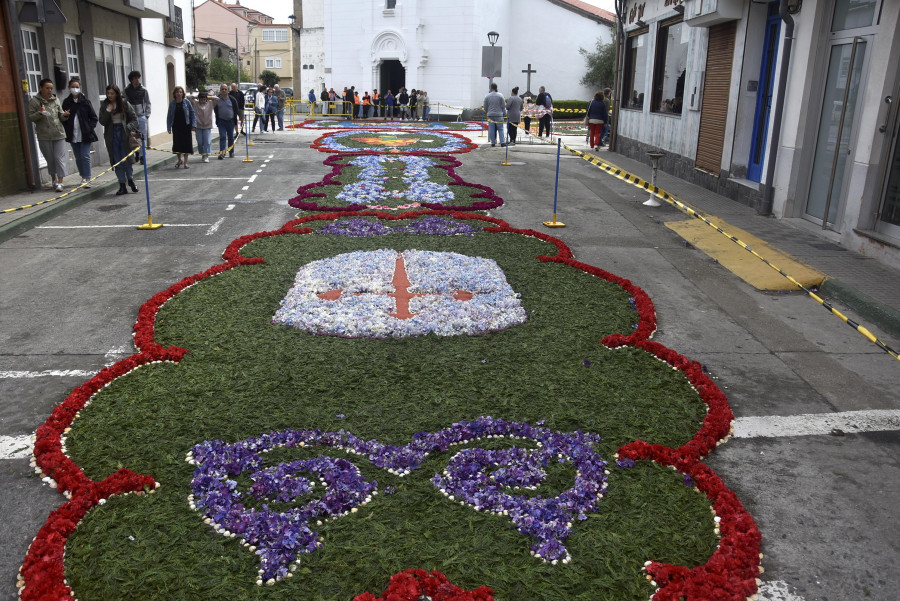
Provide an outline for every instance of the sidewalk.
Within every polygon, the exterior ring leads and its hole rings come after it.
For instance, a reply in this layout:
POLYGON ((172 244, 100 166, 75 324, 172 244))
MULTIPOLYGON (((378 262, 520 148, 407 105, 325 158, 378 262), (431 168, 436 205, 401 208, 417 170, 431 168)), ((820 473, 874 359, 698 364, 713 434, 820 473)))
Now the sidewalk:
MULTIPOLYGON (((831 240, 813 224, 801 219, 780 219, 759 216, 754 209, 659 170, 657 174, 657 185, 706 216, 715 218, 749 233, 800 262, 826 274, 826 279, 820 288, 820 296, 839 300, 891 336, 900 337, 900 271, 879 261, 848 250, 831 240)), ((644 163, 604 149, 599 152, 592 152, 596 157, 650 182, 652 172, 648 160, 644 163)), ((563 143, 581 150, 585 145, 582 141, 567 135, 563 143)), ((684 219, 693 219, 685 214, 684 219)))

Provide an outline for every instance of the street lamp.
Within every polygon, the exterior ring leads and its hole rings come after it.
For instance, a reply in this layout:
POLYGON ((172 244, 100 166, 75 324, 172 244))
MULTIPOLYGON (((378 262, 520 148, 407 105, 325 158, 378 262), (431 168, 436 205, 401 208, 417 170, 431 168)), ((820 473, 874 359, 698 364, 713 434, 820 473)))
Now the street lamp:
POLYGON ((495 31, 490 31, 487 35, 489 42, 491 46, 491 61, 490 65, 489 88, 489 92, 493 83, 493 75, 496 69, 495 64, 495 54, 494 47, 499 38, 499 33, 495 31))

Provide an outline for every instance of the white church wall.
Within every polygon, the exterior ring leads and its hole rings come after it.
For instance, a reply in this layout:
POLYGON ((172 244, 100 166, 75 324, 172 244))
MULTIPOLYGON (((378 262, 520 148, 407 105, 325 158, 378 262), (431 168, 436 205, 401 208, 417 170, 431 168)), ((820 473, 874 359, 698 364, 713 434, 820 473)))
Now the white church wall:
MULTIPOLYGON (((512 39, 512 45, 504 49, 504 61, 507 62, 502 92, 507 95, 512 87, 519 86, 521 95, 526 92, 527 75, 521 72, 530 64, 536 72, 531 78, 531 92, 537 94, 539 86, 544 86, 555 100, 588 100, 596 90, 579 84, 587 69, 584 58, 579 52, 579 48, 594 52, 598 38, 606 44, 611 43, 613 38, 613 29, 609 26, 581 16, 546 0, 518 0, 512 4, 506 40, 512 39)), ((498 28, 502 40, 505 33, 498 28)))
MULTIPOLYGON (((427 90, 432 103, 446 105, 439 110, 445 114, 459 108, 480 107, 489 83, 482 76, 482 47, 488 45, 487 33, 493 30, 501 34, 498 43, 503 49, 502 76, 494 79, 501 92, 508 95, 512 86, 519 85, 521 94, 526 91, 526 76, 522 71, 530 63, 538 73, 532 76, 532 91, 536 93, 538 86, 545 84, 555 99, 586 99, 594 92, 578 84, 585 71, 585 61, 578 51, 581 46, 592 51, 598 38, 611 42, 612 29, 545 0, 495 0, 488 2, 461 0, 452 4, 411 0, 398 0, 394 10, 385 9, 382 2, 348 0, 325 3, 322 40, 324 84, 339 91, 354 84, 362 93, 380 85, 379 66, 383 60, 400 59, 406 70, 406 88, 427 90)), ((304 55, 315 41, 310 39, 302 51, 304 55)))

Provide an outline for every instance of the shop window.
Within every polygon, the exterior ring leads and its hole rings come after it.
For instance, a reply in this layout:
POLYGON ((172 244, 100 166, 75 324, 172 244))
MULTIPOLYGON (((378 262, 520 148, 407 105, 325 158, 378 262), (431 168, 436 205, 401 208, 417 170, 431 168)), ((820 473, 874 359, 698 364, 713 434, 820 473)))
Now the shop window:
POLYGON ((622 101, 622 107, 630 109, 642 109, 645 101, 647 60, 648 54, 648 40, 647 29, 631 34, 626 40, 623 90, 625 95, 622 101))
POLYGON ((686 71, 689 44, 690 28, 682 22, 680 16, 677 21, 669 21, 661 23, 657 33, 656 58, 654 67, 651 111, 660 113, 681 114, 683 106, 686 71))

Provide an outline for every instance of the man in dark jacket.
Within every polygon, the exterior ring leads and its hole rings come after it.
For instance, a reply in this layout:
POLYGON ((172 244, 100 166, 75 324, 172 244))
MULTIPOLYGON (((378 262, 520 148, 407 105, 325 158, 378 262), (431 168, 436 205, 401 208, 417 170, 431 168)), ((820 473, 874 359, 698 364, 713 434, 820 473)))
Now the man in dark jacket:
MULTIPOLYGON (((130 83, 123 91, 124 95, 128 101, 134 108, 138 118, 138 128, 145 141, 146 145, 150 145, 150 139, 148 133, 147 123, 151 112, 151 105, 150 96, 148 90, 141 85, 141 73, 135 70, 129 73, 128 78, 130 83)), ((143 162, 145 158, 137 153, 135 155, 135 162, 143 162)))
POLYGON ((552 106, 552 98, 548 92, 547 94, 543 85, 539 89, 539 93, 535 101, 535 104, 539 112, 539 132, 538 137, 542 137, 545 129, 549 138, 551 135, 552 106))
POLYGON ((241 131, 243 130, 243 125, 246 99, 244 93, 241 92, 237 83, 232 83, 229 94, 235 101, 238 109, 236 118, 241 131))
POLYGON ((330 99, 330 95, 327 89, 323 88, 323 89, 319 97, 322 102, 322 108, 321 113, 324 115, 328 113, 328 104, 330 99))

